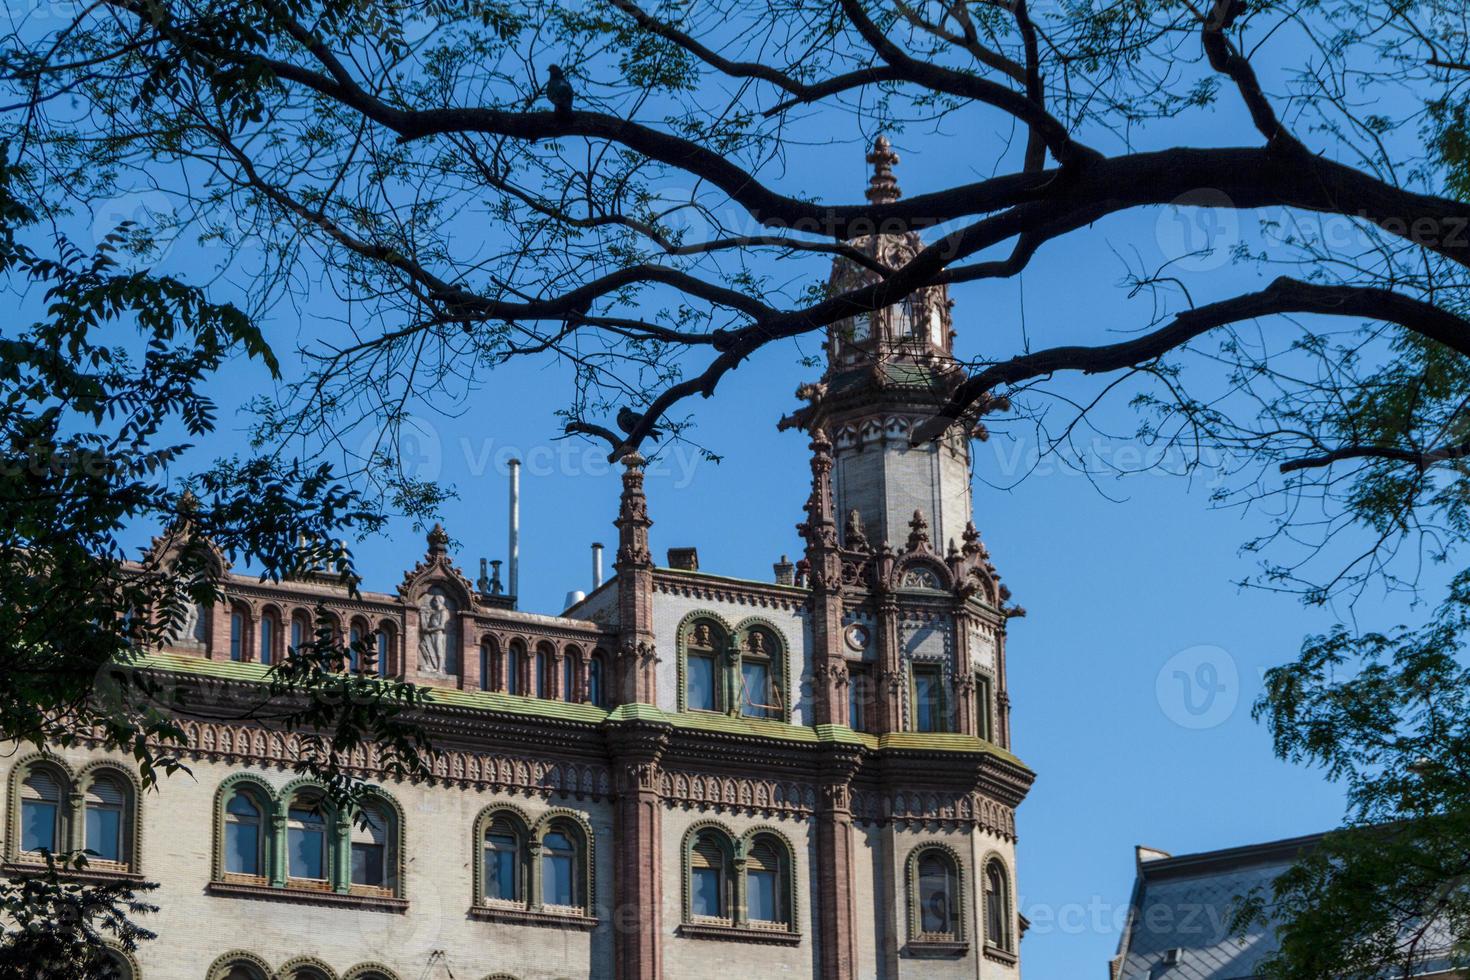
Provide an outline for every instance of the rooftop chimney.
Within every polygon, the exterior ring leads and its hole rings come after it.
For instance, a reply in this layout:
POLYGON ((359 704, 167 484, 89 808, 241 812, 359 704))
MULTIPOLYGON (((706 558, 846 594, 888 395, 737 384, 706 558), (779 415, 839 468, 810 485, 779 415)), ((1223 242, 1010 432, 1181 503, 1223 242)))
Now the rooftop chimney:
POLYGON ((594 590, 601 587, 603 583, 603 544, 599 542, 594 542, 591 547, 592 553, 593 587, 594 590))
POLYGON ((567 610, 581 602, 585 599, 586 593, 580 590, 572 590, 567 593, 564 602, 563 609, 567 610))
POLYGON ((678 570, 695 572, 699 571, 699 564, 697 548, 691 547, 669 548, 667 554, 668 567, 678 570))
POLYGON ((509 499, 508 588, 510 596, 518 596, 519 536, 520 527, 519 514, 520 479, 520 461, 512 458, 509 462, 509 499))
POLYGON ((776 583, 780 585, 795 585, 795 565, 789 561, 787 556, 783 554, 778 562, 773 565, 776 583))

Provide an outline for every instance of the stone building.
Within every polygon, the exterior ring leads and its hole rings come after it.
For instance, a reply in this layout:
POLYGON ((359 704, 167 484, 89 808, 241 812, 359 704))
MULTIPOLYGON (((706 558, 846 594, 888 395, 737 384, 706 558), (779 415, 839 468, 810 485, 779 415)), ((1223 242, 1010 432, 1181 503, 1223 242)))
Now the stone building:
MULTIPOLYGON (((938 286, 881 313, 841 322, 829 334, 827 371, 783 424, 810 439, 811 468, 799 563, 778 562, 768 583, 702 571, 693 549, 673 549, 667 567, 655 565, 641 458, 624 460, 613 577, 557 616, 527 613, 483 574, 473 583, 454 564, 440 529, 394 591, 350 594, 322 576, 276 585, 222 569, 228 603, 198 609, 175 644, 146 654, 141 668, 185 689, 208 718, 185 721, 189 769, 145 795, 126 756, 80 747, 5 758, 5 861, 24 866, 43 847, 90 846, 96 873, 157 881, 156 939, 121 967, 137 980, 358 980, 761 977, 1018 978, 1021 920, 1016 908, 1015 812, 1034 776, 1012 753, 1006 668, 1007 596, 972 521, 968 437, 958 424, 936 443, 910 447, 910 427, 930 416, 963 374, 952 359, 951 302, 938 286), (434 697, 422 720, 436 748, 433 780, 395 781, 371 747, 352 756, 353 770, 378 787, 360 817, 331 811, 319 787, 291 770, 304 741, 274 721, 261 684, 272 664, 310 632, 315 611, 370 650, 347 668, 427 685, 434 697)), ((916 235, 879 235, 852 243, 867 258, 895 264, 922 247, 916 235)), ((894 156, 882 140, 873 149, 872 201, 895 199, 894 156)), ((845 284, 874 274, 861 261, 839 259, 832 276, 845 284)), ((792 474, 793 513, 805 480, 792 474)))

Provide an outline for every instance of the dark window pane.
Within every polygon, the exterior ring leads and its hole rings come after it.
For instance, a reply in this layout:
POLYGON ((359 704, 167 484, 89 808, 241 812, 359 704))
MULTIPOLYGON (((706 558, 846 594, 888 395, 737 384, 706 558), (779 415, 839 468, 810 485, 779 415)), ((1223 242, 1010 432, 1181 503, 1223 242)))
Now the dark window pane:
POLYGON ((21 810, 22 823, 21 846, 23 851, 38 851, 43 849, 56 852, 56 830, 58 806, 53 803, 31 800, 23 800, 21 810))
POLYGON ((950 934, 954 932, 952 883, 950 870, 946 861, 938 856, 930 856, 921 859, 919 870, 919 905, 921 931, 931 934, 950 934))
POLYGON ((95 852, 99 859, 116 862, 122 859, 121 845, 122 811, 116 808, 88 806, 85 813, 86 827, 86 848, 95 852))
POLYGON ((777 905, 777 875, 775 871, 764 870, 748 872, 747 877, 747 895, 748 915, 750 919, 764 921, 781 921, 777 905))
POLYGON ((259 634, 259 660, 262 664, 269 665, 273 658, 273 646, 275 627, 275 620, 270 617, 262 617, 259 634))
POLYGON ((351 848, 352 868, 352 884, 382 887, 385 881, 385 848, 382 844, 353 843, 351 848))
POLYGON ((225 870, 229 873, 249 875, 261 875, 258 824, 239 822, 229 822, 225 828, 225 870))
POLYGON ((766 717, 771 716, 773 700, 770 690, 770 665, 762 661, 745 661, 742 665, 742 676, 744 692, 742 714, 753 717, 766 717))
POLYGON ((230 656, 232 661, 240 661, 243 656, 243 616, 235 611, 231 616, 230 649, 230 656))
POLYGON ((318 811, 292 808, 289 813, 287 841, 289 876, 297 878, 320 880, 325 879, 325 822, 318 811))
POLYGON ((718 869, 706 868, 694 868, 691 877, 691 885, 692 913, 699 916, 719 917, 724 915, 721 898, 720 875, 718 869))
POLYGON ((689 709, 698 710, 718 710, 715 692, 715 670, 713 658, 702 656, 689 656, 688 661, 688 682, 687 701, 689 709))
POLYGON ((491 899, 512 900, 517 899, 515 875, 517 842, 513 836, 491 834, 486 837, 485 869, 484 874, 486 897, 491 899))
POLYGON ((603 667, 601 659, 595 658, 589 663, 588 672, 588 698, 594 706, 604 707, 603 692, 603 667))

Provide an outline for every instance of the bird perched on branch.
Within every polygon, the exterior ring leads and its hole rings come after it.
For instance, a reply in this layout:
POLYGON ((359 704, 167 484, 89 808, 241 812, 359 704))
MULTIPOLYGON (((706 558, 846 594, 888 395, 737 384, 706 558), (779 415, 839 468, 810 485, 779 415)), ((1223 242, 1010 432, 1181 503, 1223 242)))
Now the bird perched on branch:
MULTIPOLYGON (((624 433, 631 434, 642 418, 640 414, 625 406, 619 409, 616 419, 617 424, 624 433)), ((656 441, 662 437, 662 433, 658 428, 653 428, 648 431, 646 438, 652 441, 656 441)))
POLYGON ((571 118, 574 95, 573 88, 565 76, 560 66, 554 64, 548 67, 549 79, 545 87, 545 94, 553 106, 556 119, 560 122, 568 122, 571 118))

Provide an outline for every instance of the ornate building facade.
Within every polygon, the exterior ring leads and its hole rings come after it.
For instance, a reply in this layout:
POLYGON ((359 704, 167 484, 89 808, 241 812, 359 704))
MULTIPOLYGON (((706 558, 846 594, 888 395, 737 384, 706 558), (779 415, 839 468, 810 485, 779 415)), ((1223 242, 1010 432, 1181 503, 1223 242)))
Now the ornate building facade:
MULTIPOLYGON (((484 578, 472 583, 452 562, 442 530, 394 592, 351 594, 323 577, 275 585, 223 570, 228 603, 198 610, 170 648, 148 652, 139 668, 186 691, 211 720, 186 720, 190 771, 145 795, 127 758, 84 747, 11 755, 5 763, 6 863, 24 866, 44 847, 89 846, 95 873, 158 881, 155 940, 119 968, 137 980, 423 980, 427 978, 701 978, 734 970, 752 977, 1017 978, 1023 921, 1016 909, 1015 812, 1034 776, 1011 751, 1005 639, 1013 608, 972 522, 967 434, 958 426, 932 445, 910 447, 908 433, 962 378, 951 356, 951 304, 940 286, 881 313, 839 323, 830 333, 825 377, 799 392, 806 404, 781 422, 810 439, 811 469, 799 563, 779 562, 769 583, 706 573, 686 549, 655 565, 641 458, 624 460, 614 577, 558 616, 527 613, 484 578), (434 698, 421 719, 435 747, 432 780, 395 780, 371 745, 351 756, 352 769, 377 787, 357 815, 332 811, 320 787, 292 772, 307 741, 273 720, 263 686, 271 665, 308 634, 324 610, 331 627, 366 651, 345 668, 426 685, 434 698)), ((852 243, 875 263, 901 260, 921 247, 916 235, 878 235, 852 243)), ((882 140, 873 150, 872 200, 895 198, 893 155, 882 140)), ((842 258, 832 274, 841 283, 871 276, 870 265, 842 258)))

